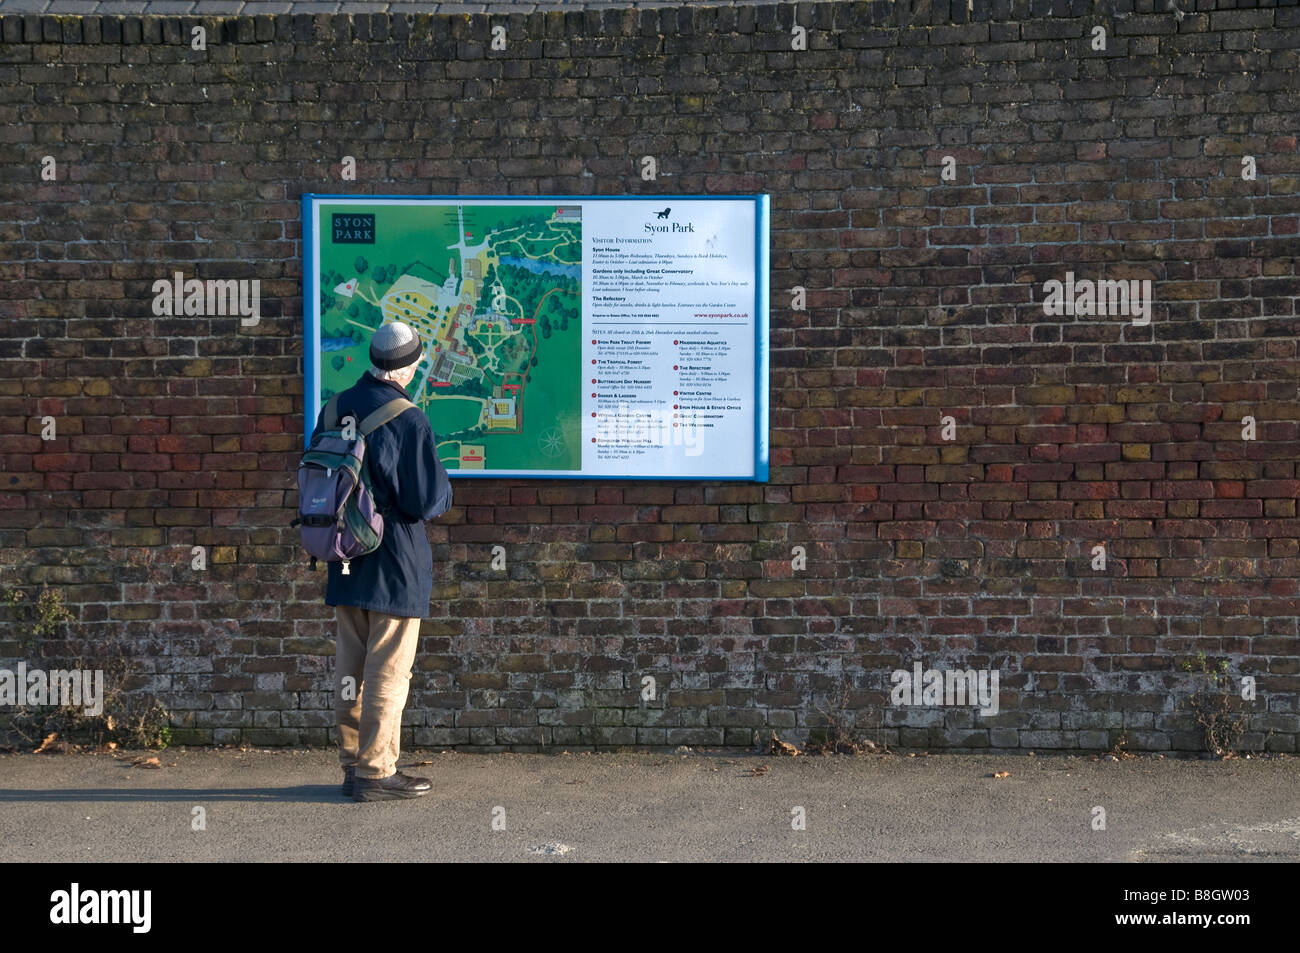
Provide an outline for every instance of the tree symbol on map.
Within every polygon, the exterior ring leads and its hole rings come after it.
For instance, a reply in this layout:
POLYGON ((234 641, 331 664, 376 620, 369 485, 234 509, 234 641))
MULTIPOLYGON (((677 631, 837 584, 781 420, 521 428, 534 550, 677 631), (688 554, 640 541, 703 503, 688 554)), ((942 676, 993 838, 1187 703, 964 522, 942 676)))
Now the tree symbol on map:
POLYGON ((552 427, 546 429, 539 435, 538 443, 542 453, 548 457, 558 457, 564 452, 564 437, 558 428, 552 427))

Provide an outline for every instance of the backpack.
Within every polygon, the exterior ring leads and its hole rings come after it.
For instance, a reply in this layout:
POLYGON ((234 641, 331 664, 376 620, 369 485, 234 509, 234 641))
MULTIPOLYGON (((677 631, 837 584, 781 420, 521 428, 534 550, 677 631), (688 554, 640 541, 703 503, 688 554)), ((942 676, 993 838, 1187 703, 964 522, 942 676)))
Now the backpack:
POLYGON ((320 430, 314 433, 310 445, 301 457, 298 471, 299 515, 290 525, 300 527, 302 545, 311 556, 311 569, 315 569, 318 558, 327 562, 342 561, 342 574, 350 574, 349 561, 377 550, 383 538, 384 518, 374 505, 366 459, 366 437, 408 409, 417 406, 405 398, 397 397, 383 405, 362 420, 351 440, 340 430, 336 394, 328 401, 320 430))

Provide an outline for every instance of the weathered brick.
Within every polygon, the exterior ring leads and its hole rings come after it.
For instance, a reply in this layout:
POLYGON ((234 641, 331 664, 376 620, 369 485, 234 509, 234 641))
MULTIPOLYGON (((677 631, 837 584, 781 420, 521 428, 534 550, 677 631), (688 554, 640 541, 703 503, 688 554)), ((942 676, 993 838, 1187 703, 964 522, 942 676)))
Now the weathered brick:
POLYGON ((23 586, 59 585, 93 637, 136 640, 142 679, 168 692, 184 743, 324 743, 332 724, 326 670, 334 623, 290 527, 303 420, 298 199, 334 161, 319 144, 346 138, 373 193, 767 193, 771 195, 771 482, 456 481, 456 508, 430 527, 436 591, 423 631, 404 739, 424 744, 511 748, 751 744, 766 731, 804 740, 816 707, 848 683, 855 720, 894 745, 1103 750, 1120 740, 1153 750, 1194 748, 1197 734, 1168 710, 1174 696, 1133 690, 1130 682, 1202 647, 1267 680, 1272 710, 1251 737, 1268 750, 1295 751, 1300 671, 1294 586, 1300 567, 1296 343, 1297 172, 1286 95, 1298 87, 1292 6, 1199 0, 1181 24, 1149 0, 1121 5, 1104 54, 1092 50, 1089 3, 802 4, 811 49, 793 53, 776 5, 579 10, 509 18, 511 49, 491 52, 473 18, 423 13, 214 17, 0 16, 0 136, 9 144, 0 261, 0 561, 23 586), (1001 666, 1004 712, 986 723, 965 710, 897 710, 888 704, 889 677, 921 645, 936 667, 1001 666), (263 280, 264 319, 254 332, 229 319, 152 316, 151 283, 175 270, 263 280), (1074 278, 1153 280, 1152 325, 1121 315, 1047 315, 1045 285, 1074 278), (33 145, 65 151, 56 182, 33 179, 33 145), (184 38, 201 21, 221 69, 192 58, 184 38), (631 159, 653 153, 674 178, 641 183, 631 159), (1254 133, 1203 127, 1203 114, 1248 117, 1254 133), (507 546, 509 571, 485 570, 493 545, 507 546), (805 286, 810 309, 792 313, 784 294, 805 286), (659 680, 657 704, 641 702, 643 676, 659 680), (207 547, 207 575, 190 568, 193 546, 207 547), (1239 179, 1243 155, 1255 156, 1257 180, 1239 179), (813 73, 838 78, 830 92, 808 85, 813 73), (1090 568, 1096 544, 1107 545, 1106 570, 1090 568), (41 440, 43 417, 56 419, 57 439, 41 440), (1245 415, 1258 422, 1255 441, 1240 436, 1245 415))

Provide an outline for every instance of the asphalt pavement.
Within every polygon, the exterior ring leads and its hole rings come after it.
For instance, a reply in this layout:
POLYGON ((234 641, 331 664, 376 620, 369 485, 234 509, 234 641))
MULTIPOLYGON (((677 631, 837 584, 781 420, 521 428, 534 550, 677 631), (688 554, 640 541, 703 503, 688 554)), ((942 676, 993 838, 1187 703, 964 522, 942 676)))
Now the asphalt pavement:
POLYGON ((1210 761, 1165 757, 889 754, 785 757, 693 750, 664 753, 467 754, 452 752, 404 752, 400 767, 433 780, 432 793, 414 801, 355 803, 339 794, 340 774, 333 751, 176 749, 162 751, 0 755, 0 862, 206 861, 611 861, 615 862, 928 861, 1294 862, 1300 859, 1300 758, 1286 756, 1210 761), (157 757, 158 768, 132 764, 157 757))

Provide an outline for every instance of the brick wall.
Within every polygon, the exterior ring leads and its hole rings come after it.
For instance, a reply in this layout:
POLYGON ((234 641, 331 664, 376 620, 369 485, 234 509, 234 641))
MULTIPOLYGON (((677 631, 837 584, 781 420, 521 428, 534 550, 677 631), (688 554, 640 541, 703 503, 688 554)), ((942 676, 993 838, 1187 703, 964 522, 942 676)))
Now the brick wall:
POLYGON ((772 477, 770 483, 459 481, 454 510, 429 528, 437 568, 406 720, 414 743, 516 748, 751 743, 758 731, 800 741, 828 710, 889 744, 934 748, 1199 748, 1183 664, 1200 652, 1258 685, 1248 746, 1293 751, 1300 728, 1297 295, 1300 210, 1300 7, 1250 0, 1050 2, 799 3, 809 49, 791 50, 792 6, 602 10, 504 16, 0 17, 0 441, 0 579, 6 588, 58 587, 91 643, 124 640, 137 647, 134 686, 162 696, 182 742, 329 742, 332 614, 290 528, 303 410, 299 196, 304 192, 586 194, 765 192, 772 195, 772 477), (173 273, 261 280, 264 319, 153 317, 152 283, 173 273), (1001 711, 891 705, 891 672, 914 666, 997 670, 1001 711), (1152 320, 1045 313, 1046 281, 1150 279, 1152 320), (489 50, 489 23, 507 25, 507 51, 489 50), (357 182, 339 181, 341 156, 358 158, 357 182), (640 156, 657 156, 658 180, 639 178, 640 156), (191 26, 207 27, 208 50, 190 50, 191 26), (506 546, 508 569, 491 570, 491 546, 506 546), (790 309, 791 287, 808 288, 807 310, 790 309), (207 571, 191 569, 192 546, 207 546, 207 571), (40 179, 45 155, 56 159, 57 181, 40 179), (655 700, 641 700, 644 676, 658 680, 655 700), (55 418, 57 439, 41 440, 43 417, 55 418))

